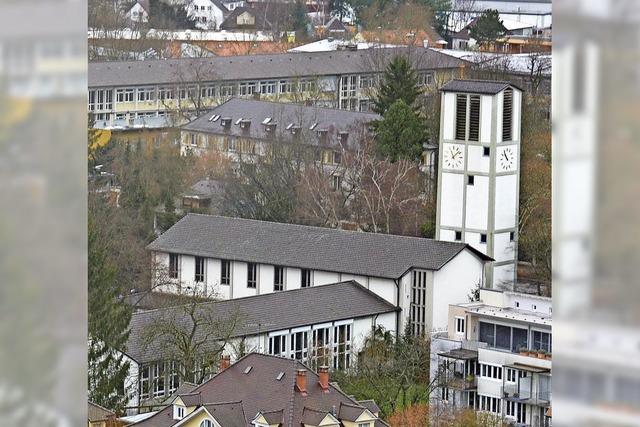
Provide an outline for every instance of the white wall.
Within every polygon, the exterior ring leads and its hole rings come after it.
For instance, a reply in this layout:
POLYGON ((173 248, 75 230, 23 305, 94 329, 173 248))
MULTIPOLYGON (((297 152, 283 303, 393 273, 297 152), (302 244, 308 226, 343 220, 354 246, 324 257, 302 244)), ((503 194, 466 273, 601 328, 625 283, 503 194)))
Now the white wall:
POLYGON ((483 262, 468 249, 464 249, 441 269, 434 272, 432 309, 433 313, 433 323, 432 328, 437 331, 446 331, 448 324, 448 316, 449 304, 455 304, 468 301, 468 296, 478 283, 482 283, 483 275, 483 262))
POLYGON ((460 174, 446 173, 441 174, 442 181, 441 188, 441 203, 440 226, 462 228, 463 198, 464 175, 460 174))
POLYGON ((512 260, 514 260, 515 256, 515 242, 510 242, 510 232, 504 233, 496 233, 494 236, 494 251, 493 258, 498 262, 512 260))
MULTIPOLYGON (((139 401, 138 385, 139 377, 139 367, 137 363, 132 359, 125 355, 123 357, 123 362, 129 362, 129 368, 127 376, 124 381, 125 388, 130 394, 129 398, 127 402, 127 406, 132 407, 138 406, 140 402, 139 401)), ((127 415, 133 415, 133 411, 132 413, 127 415)))
POLYGON ((493 273, 493 284, 497 285, 513 283, 515 278, 515 260, 514 263, 510 264, 494 266, 493 273))
POLYGON ((489 173, 490 163, 490 156, 483 156, 483 146, 475 145, 469 145, 467 152, 467 168, 470 173, 478 172, 485 173, 489 173))
POLYGON ((487 230, 488 223, 489 187, 489 177, 476 175, 474 178, 474 185, 469 185, 465 182, 466 188, 466 194, 467 198, 466 203, 465 226, 472 229, 487 230))
POLYGON ((371 277, 369 280, 369 289, 389 302, 395 305, 396 303, 396 299, 397 289, 394 280, 390 279, 385 279, 381 278, 371 277))
POLYGON ((480 142, 487 143, 491 142, 491 133, 492 115, 493 97, 489 95, 482 95, 481 98, 481 115, 480 142))
POLYGON ((447 92, 442 94, 442 112, 443 118, 441 123, 443 128, 442 133, 443 139, 448 140, 454 139, 455 107, 455 94, 453 93, 447 92))
POLYGON ((340 280, 339 273, 334 272, 318 271, 314 271, 313 278, 314 282, 314 286, 329 284, 339 282, 340 280))
MULTIPOLYGON (((464 237, 464 241, 470 245, 474 248, 480 251, 485 254, 487 253, 487 243, 481 243, 481 233, 476 232, 472 232, 466 231, 464 237)), ((486 237, 489 239, 489 236, 486 237)))
POLYGON ((511 175, 496 176, 495 191, 495 229, 497 230, 517 227, 516 226, 517 200, 517 174, 511 175))

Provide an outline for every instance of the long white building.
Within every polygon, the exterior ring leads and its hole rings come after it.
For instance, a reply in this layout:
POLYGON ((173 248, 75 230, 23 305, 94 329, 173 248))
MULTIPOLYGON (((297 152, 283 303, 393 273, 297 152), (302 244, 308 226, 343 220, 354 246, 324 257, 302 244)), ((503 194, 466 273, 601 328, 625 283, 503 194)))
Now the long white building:
POLYGON ((485 266, 492 259, 464 243, 372 233, 357 232, 218 216, 188 214, 148 246, 157 269, 153 290, 177 293, 186 287, 196 287, 199 293, 229 299, 323 285, 353 279, 403 311, 397 322, 401 331, 408 321, 416 334, 425 334, 435 330, 445 330, 447 325, 447 305, 462 300, 478 285, 483 286, 485 266))

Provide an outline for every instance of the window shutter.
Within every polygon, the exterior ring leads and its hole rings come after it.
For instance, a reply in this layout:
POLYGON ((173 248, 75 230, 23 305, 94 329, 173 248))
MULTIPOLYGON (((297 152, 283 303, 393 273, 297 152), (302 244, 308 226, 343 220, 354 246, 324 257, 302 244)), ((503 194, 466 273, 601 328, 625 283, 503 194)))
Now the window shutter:
POLYGON ((502 131, 502 141, 512 141, 512 129, 513 107, 513 88, 507 88, 504 92, 503 110, 502 131))
POLYGON ((466 140, 466 119, 467 95, 458 94, 456 97, 456 118, 455 139, 460 140, 466 140))
POLYGON ((469 131, 469 141, 479 141, 479 135, 480 103, 480 95, 471 95, 470 98, 470 108, 469 131))

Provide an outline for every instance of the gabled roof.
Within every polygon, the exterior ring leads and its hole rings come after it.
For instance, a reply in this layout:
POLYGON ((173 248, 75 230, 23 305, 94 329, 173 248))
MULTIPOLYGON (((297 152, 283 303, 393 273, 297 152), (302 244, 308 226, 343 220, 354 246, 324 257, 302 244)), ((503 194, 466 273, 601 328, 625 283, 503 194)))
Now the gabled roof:
POLYGON ((244 411, 243 405, 241 401, 234 402, 204 404, 204 407, 211 416, 223 427, 246 427, 246 417, 244 411))
POLYGON ((494 95, 502 91, 508 87, 511 87, 523 91, 520 87, 510 82, 504 81, 478 80, 463 80, 453 79, 442 86, 441 90, 444 92, 458 92, 494 95))
POLYGON ((442 53, 419 47, 410 48, 380 48, 357 51, 335 51, 268 54, 256 55, 220 56, 208 58, 188 58, 136 61, 89 62, 88 68, 88 87, 100 87, 137 85, 148 85, 166 83, 178 83, 192 79, 198 81, 234 81, 252 79, 298 78, 302 76, 331 76, 356 73, 368 73, 382 71, 393 57, 402 54, 410 54, 416 69, 422 70, 458 68, 466 62, 442 53), (210 74, 210 80, 205 77, 196 78, 196 75, 210 74))
POLYGON ((338 417, 343 420, 354 422, 358 420, 362 415, 366 411, 368 411, 368 409, 358 404, 352 404, 341 402, 338 411, 338 417))
POLYGON ((148 246, 148 250, 233 260, 311 269, 393 279, 399 278, 411 268, 438 270, 461 251, 468 249, 485 261, 492 259, 464 243, 375 233, 358 232, 228 217, 194 214, 188 214, 148 246))
MULTIPOLYGON (((290 130, 292 126, 296 126, 301 134, 309 133, 311 125, 316 124, 313 130, 325 129, 329 131, 330 140, 333 144, 338 144, 337 131, 349 132, 349 139, 355 140, 359 134, 357 126, 378 120, 382 117, 376 114, 316 107, 296 104, 232 98, 204 114, 182 127, 183 130, 216 134, 222 134, 262 140, 272 138, 274 133, 283 138, 290 139, 294 136, 290 130), (231 126, 226 128, 221 125, 221 120, 209 121, 214 116, 231 118, 231 126), (263 124, 268 118, 268 123, 277 123, 275 131, 268 132, 263 124), (251 121, 247 129, 235 124, 239 119, 251 121)), ((319 142, 318 138, 306 138, 311 142, 319 142)))
MULTIPOLYGON (((201 393, 205 401, 215 396, 224 396, 230 399, 242 401, 248 424, 259 412, 264 416, 273 416, 274 425, 279 419, 286 427, 300 426, 306 408, 312 408, 316 411, 332 412, 333 407, 339 408, 343 405, 349 405, 357 409, 358 403, 330 384, 328 393, 320 387, 317 374, 299 361, 254 353, 251 353, 200 386, 196 391, 201 393), (297 369, 306 369, 307 394, 303 397, 294 387, 297 369), (253 367, 248 374, 243 373, 248 366, 253 367), (280 380, 276 379, 282 371, 285 375, 280 380)), ((361 412, 367 409, 361 406, 361 412)))
POLYGON ((380 412, 380 408, 379 407, 374 400, 370 399, 368 400, 364 400, 358 401, 358 404, 368 409, 371 413, 376 414, 380 412))
POLYGON ((103 407, 88 400, 88 420, 92 422, 103 421, 115 416, 114 412, 103 407))
POLYGON ((346 32, 346 28, 345 26, 338 17, 333 17, 330 21, 326 23, 324 27, 326 31, 333 32, 346 32))
POLYGON ((318 426, 327 416, 331 417, 335 419, 335 417, 328 410, 321 411, 309 408, 310 407, 305 407, 302 414, 301 423, 305 425, 318 426))
MULTIPOLYGON (((341 320, 359 318, 398 311, 396 307, 371 291, 353 281, 339 283, 214 302, 199 303, 198 309, 203 311, 214 320, 239 319, 236 327, 233 331, 233 336, 245 336, 341 320)), ((145 344, 145 332, 157 322, 168 321, 177 322, 187 328, 191 326, 191 321, 181 307, 170 307, 165 309, 160 309, 134 313, 130 322, 130 331, 126 351, 127 355, 137 362, 142 363, 169 359, 176 356, 169 353, 171 349, 161 337, 150 344, 145 344)), ((211 336, 208 340, 211 349, 215 347, 217 337, 211 336)), ((182 396, 183 402, 186 397, 182 396)))

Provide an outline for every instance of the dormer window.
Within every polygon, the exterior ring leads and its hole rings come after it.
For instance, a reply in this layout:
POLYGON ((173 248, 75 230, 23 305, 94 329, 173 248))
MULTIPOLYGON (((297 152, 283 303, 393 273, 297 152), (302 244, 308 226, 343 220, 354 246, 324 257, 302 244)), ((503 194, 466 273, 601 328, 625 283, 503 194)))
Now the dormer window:
POLYGON ((180 405, 174 405, 174 420, 182 420, 185 416, 185 414, 186 408, 180 405))
POLYGON ((223 117, 220 122, 221 126, 227 128, 231 125, 231 120, 233 120, 229 117, 223 117))
POLYGON ((340 143, 344 146, 346 146, 348 140, 349 134, 348 132, 339 132, 338 134, 340 141, 340 143))
POLYGON ((244 130, 248 130, 251 124, 251 120, 249 119, 242 119, 240 122, 240 128, 244 130))
POLYGON ((277 123, 275 122, 271 122, 265 125, 265 131, 268 132, 275 132, 277 125, 277 123))
POLYGON ((328 130, 326 129, 318 129, 316 132, 318 137, 322 139, 322 138, 326 138, 328 134, 328 130))

